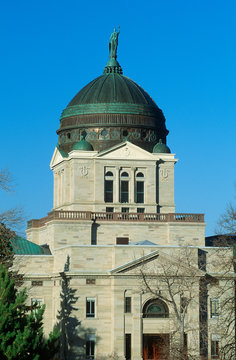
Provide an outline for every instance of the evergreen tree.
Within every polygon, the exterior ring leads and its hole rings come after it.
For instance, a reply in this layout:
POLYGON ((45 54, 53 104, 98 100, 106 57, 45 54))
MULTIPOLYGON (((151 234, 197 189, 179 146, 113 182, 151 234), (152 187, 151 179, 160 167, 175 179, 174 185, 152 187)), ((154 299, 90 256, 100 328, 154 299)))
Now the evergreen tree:
POLYGON ((40 307, 36 306, 30 308, 25 305, 27 297, 25 289, 18 292, 15 287, 14 279, 10 277, 9 273, 5 266, 0 263, 0 360, 46 360, 51 359, 53 355, 57 352, 59 333, 55 331, 51 332, 47 340, 44 339, 43 334, 43 322, 44 306, 40 307))

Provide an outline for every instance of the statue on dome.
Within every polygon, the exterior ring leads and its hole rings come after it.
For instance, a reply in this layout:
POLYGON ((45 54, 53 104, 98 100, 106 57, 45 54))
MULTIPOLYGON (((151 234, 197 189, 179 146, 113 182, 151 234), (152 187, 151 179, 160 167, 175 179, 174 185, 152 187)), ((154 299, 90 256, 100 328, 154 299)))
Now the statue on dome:
POLYGON ((117 32, 115 27, 114 30, 110 37, 109 44, 109 56, 110 60, 112 58, 116 59, 117 57, 117 52, 118 40, 118 36, 120 32, 120 26, 118 26, 118 30, 117 32))

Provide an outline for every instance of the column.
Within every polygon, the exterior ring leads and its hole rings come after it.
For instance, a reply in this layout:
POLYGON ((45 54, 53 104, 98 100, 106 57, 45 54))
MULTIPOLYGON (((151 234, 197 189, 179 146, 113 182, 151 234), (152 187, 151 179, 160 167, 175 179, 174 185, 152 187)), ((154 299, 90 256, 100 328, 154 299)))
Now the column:
POLYGON ((143 339, 142 341, 143 336, 142 321, 142 295, 140 294, 134 294, 132 298, 133 304, 132 310, 133 314, 132 331, 131 339, 132 349, 132 357, 131 355, 132 360, 138 360, 142 359, 143 354, 142 353, 142 345, 143 339))

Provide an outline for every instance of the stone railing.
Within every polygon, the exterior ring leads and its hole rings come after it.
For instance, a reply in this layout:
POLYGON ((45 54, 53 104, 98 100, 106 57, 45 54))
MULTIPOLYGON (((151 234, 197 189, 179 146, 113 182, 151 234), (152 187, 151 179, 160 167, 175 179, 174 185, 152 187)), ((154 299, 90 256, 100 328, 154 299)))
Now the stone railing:
POLYGON ((50 221, 55 220, 62 220, 85 221, 93 221, 100 222, 98 221, 131 222, 195 222, 199 223, 204 222, 204 214, 171 213, 135 213, 101 212, 79 211, 62 211, 53 211, 49 213, 48 212, 48 216, 41 219, 33 219, 28 221, 27 228, 39 228, 43 226, 50 221))

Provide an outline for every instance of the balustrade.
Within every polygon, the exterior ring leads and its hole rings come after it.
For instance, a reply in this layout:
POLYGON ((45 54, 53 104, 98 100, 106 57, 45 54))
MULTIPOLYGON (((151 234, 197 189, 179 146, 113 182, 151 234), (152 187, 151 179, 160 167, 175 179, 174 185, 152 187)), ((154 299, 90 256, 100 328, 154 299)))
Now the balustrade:
POLYGON ((204 214, 173 213, 159 214, 161 213, 135 213, 105 212, 76 211, 64 211, 62 210, 58 211, 53 211, 47 214, 49 215, 41 219, 33 219, 28 221, 27 228, 39 228, 43 226, 47 223, 53 220, 62 220, 85 221, 102 221, 127 222, 174 222, 204 222, 204 214))

